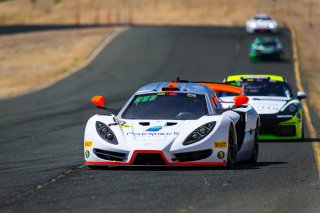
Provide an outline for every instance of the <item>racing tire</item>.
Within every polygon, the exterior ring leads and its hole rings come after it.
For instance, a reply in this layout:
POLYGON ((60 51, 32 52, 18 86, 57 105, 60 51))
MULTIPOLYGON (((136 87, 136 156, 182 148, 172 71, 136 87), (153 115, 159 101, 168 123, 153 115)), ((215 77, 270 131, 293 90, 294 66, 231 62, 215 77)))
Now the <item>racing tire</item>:
POLYGON ((299 140, 302 141, 304 141, 305 136, 304 127, 304 122, 302 122, 302 126, 301 131, 302 132, 301 137, 299 140))
POLYGON ((233 126, 234 125, 230 125, 229 132, 228 145, 227 162, 227 166, 228 168, 232 168, 236 163, 236 156, 237 152, 236 137, 235 130, 233 126))
POLYGON ((251 156, 249 162, 252 163, 256 163, 258 159, 259 151, 259 131, 257 127, 255 130, 254 142, 251 156))
POLYGON ((255 63, 259 61, 259 59, 255 57, 250 57, 249 59, 250 63, 255 63))

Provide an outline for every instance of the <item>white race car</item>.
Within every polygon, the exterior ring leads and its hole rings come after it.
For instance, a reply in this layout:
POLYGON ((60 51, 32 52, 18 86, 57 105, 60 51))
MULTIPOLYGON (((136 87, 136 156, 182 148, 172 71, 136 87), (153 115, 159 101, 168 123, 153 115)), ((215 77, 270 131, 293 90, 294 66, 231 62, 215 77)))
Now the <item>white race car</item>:
POLYGON ((246 30, 248 33, 261 32, 270 32, 274 33, 278 31, 278 25, 277 21, 273 19, 265 14, 258 14, 246 21, 246 30))
MULTIPOLYGON (((123 166, 136 165, 140 166, 151 165, 182 166, 226 166, 231 167, 238 161, 247 161, 256 162, 258 157, 258 138, 259 116, 252 106, 247 104, 248 97, 240 95, 242 91, 241 87, 215 83, 177 81, 169 82, 152 83, 142 87, 131 97, 117 115, 109 114, 95 115, 88 120, 85 130, 84 143, 84 152, 85 164, 92 168, 96 166, 123 166), (221 103, 214 91, 230 91, 238 94, 232 103, 221 103)), ((98 107, 111 112, 111 109, 104 106, 104 96, 94 96, 91 101, 98 107)))

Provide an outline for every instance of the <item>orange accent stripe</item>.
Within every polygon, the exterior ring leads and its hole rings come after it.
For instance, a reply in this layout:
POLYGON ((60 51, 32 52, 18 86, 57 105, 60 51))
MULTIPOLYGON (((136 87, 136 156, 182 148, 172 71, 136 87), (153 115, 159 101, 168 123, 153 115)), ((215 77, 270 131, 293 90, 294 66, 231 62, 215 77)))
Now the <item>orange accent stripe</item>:
MULTIPOLYGON (((222 162, 176 162, 174 163, 170 163, 165 166, 226 166, 226 163, 222 162)), ((129 163, 123 162, 99 162, 89 161, 85 161, 85 165, 106 165, 123 166, 133 166, 129 163)))
POLYGON ((169 83, 167 87, 170 88, 174 88, 178 83, 179 85, 179 82, 175 82, 173 81, 169 83))
POLYGON ((169 162, 162 151, 156 150, 135 150, 133 153, 131 158, 129 162, 125 162, 105 161, 98 162, 90 161, 85 161, 85 164, 88 165, 109 165, 128 166, 132 164, 135 158, 138 153, 157 153, 161 155, 165 162, 167 166, 226 166, 226 162, 169 162))
POLYGON ((202 82, 198 83, 209 87, 211 90, 219 92, 222 91, 226 92, 230 92, 234 93, 241 94, 243 93, 243 89, 241 87, 229 85, 220 84, 210 83, 200 83, 202 82))

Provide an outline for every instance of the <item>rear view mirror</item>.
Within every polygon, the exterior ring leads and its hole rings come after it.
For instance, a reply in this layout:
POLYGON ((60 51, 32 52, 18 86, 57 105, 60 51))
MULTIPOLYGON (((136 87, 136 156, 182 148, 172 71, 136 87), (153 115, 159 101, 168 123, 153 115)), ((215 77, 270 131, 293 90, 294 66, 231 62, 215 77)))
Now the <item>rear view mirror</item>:
POLYGON ((92 96, 91 102, 96 106, 100 108, 103 108, 105 104, 104 101, 104 96, 94 96, 93 98, 92 96))
POLYGON ((299 91, 297 94, 298 99, 301 99, 299 100, 306 98, 307 98, 307 94, 305 92, 299 91))
POLYGON ((236 107, 239 107, 243 105, 244 104, 248 103, 249 99, 247 96, 235 96, 234 101, 236 107))

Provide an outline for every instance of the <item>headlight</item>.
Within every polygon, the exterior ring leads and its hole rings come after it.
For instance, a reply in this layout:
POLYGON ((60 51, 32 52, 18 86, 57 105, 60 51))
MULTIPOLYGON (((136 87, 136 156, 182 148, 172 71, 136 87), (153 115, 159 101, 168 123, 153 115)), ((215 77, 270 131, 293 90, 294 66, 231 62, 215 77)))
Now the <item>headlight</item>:
POLYGON ((275 26, 275 24, 274 23, 270 23, 268 24, 269 28, 274 28, 275 26))
POLYGON ((97 132, 101 138, 110 143, 116 145, 118 144, 117 138, 116 137, 112 131, 108 126, 108 125, 105 124, 101 122, 97 121, 96 124, 96 128, 97 132))
POLYGON ((295 114, 298 110, 298 106, 297 105, 292 103, 293 104, 288 105, 283 111, 282 113, 287 114, 295 114))
POLYGON ((260 46, 256 46, 256 50, 262 50, 260 51, 264 50, 264 46, 262 45, 258 45, 260 46))
POLYGON ((277 43, 277 47, 280 51, 282 48, 282 44, 281 43, 277 43))
POLYGON ((216 122, 214 121, 201 126, 195 130, 190 134, 189 135, 183 143, 183 145, 188 145, 196 142, 201 140, 207 136, 213 129, 215 126, 216 122))
POLYGON ((250 27, 255 28, 257 27, 257 24, 255 22, 251 22, 250 25, 250 27))

